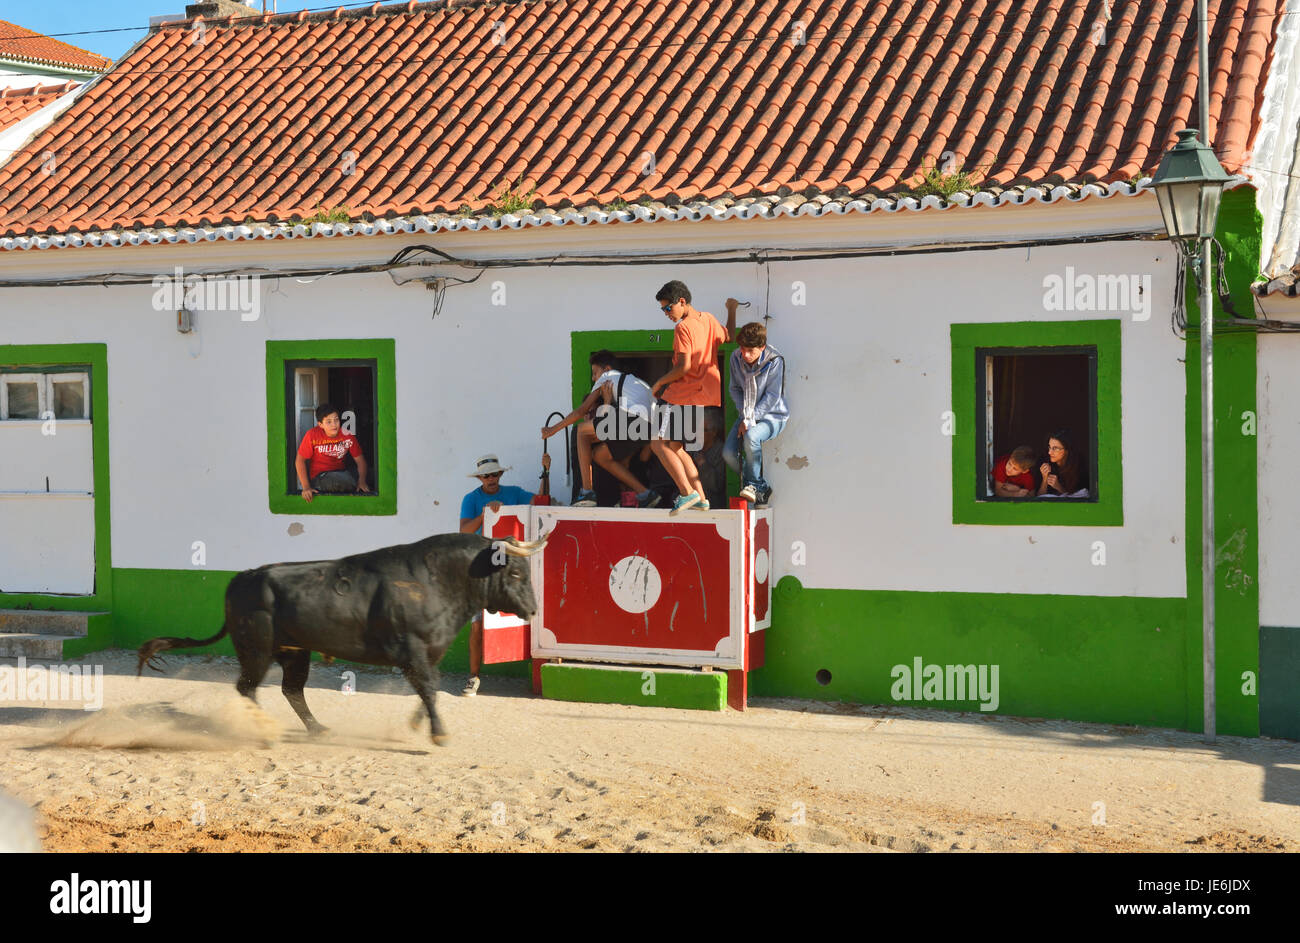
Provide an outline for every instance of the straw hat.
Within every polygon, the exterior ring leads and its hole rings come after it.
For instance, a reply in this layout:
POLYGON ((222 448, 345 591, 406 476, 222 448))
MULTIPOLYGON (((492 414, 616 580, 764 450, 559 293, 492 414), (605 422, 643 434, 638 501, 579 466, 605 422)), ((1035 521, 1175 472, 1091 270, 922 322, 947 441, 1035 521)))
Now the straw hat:
POLYGON ((488 454, 480 457, 476 463, 475 471, 469 474, 468 477, 476 478, 483 475, 504 472, 511 469, 507 466, 500 465, 497 456, 492 454, 488 454))

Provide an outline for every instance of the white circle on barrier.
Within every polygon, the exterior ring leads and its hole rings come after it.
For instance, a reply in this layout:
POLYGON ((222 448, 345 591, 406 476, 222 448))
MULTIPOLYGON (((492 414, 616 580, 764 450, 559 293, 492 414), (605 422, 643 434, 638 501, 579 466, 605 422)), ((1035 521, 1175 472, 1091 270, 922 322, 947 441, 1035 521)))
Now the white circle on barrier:
POLYGON ((611 569, 609 581, 610 594, 614 602, 625 611, 635 614, 645 612, 654 606, 661 594, 662 584, 659 571, 651 561, 639 555, 631 555, 620 560, 611 569))
POLYGON ((755 582, 759 584, 767 582, 770 570, 770 564, 768 552, 764 547, 757 550, 755 557, 755 582))

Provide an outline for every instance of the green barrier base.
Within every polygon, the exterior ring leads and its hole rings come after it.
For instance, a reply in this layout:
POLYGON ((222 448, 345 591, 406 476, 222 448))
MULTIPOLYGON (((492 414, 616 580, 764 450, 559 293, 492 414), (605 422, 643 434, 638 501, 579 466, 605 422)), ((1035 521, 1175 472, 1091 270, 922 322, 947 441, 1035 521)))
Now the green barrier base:
POLYGON ((547 663, 541 666, 542 693, 545 698, 569 701, 718 711, 725 710, 727 702, 727 672, 718 670, 707 672, 697 670, 656 667, 587 665, 547 663))

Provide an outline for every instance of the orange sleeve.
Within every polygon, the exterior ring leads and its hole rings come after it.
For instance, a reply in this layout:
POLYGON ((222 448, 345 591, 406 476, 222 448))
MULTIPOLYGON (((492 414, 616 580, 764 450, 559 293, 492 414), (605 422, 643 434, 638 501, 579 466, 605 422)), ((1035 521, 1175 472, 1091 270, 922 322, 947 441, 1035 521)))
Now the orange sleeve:
POLYGON ((683 318, 675 328, 674 341, 674 353, 682 353, 682 363, 688 370, 692 369, 699 358, 699 346, 694 324, 689 323, 689 318, 683 318))
POLYGON ((350 437, 349 454, 354 458, 363 458, 363 453, 355 436, 350 437))

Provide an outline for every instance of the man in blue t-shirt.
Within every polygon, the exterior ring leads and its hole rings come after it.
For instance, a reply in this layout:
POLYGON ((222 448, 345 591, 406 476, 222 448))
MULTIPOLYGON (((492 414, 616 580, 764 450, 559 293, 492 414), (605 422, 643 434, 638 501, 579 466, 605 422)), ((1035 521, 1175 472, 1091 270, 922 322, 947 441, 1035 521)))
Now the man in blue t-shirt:
MULTIPOLYGON (((475 471, 468 476, 478 478, 482 485, 466 495, 462 501, 459 532, 481 534, 484 510, 489 507, 498 512, 503 505, 530 505, 535 495, 517 486, 504 486, 500 484, 501 475, 510 468, 500 465, 496 455, 486 455, 477 460, 475 471)), ((463 691, 463 696, 474 696, 480 687, 479 670, 482 662, 483 642, 483 627, 481 610, 472 620, 469 643, 470 677, 463 691)), ((544 453, 543 468, 549 470, 550 456, 544 453)))

